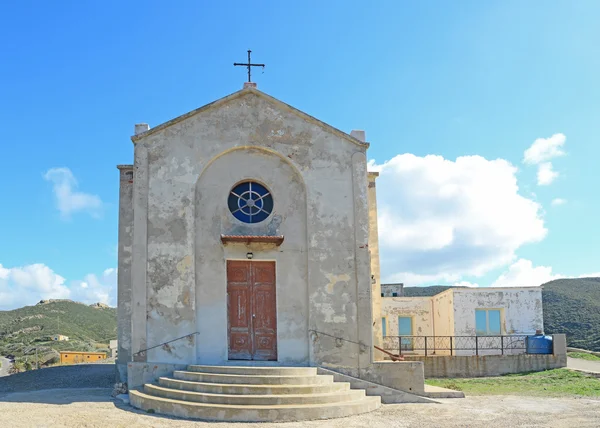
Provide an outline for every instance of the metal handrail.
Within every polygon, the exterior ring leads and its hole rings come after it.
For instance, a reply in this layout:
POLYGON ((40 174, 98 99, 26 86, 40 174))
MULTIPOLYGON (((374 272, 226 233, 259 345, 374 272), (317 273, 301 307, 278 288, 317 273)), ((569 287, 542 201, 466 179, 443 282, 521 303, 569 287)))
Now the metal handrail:
POLYGON ((404 336, 383 336, 384 345, 383 348, 387 350, 397 352, 401 356, 403 352, 412 351, 424 351, 426 357, 429 352, 444 351, 450 351, 450 355, 453 355, 455 351, 474 351, 476 356, 482 351, 500 351, 502 355, 506 352, 514 353, 520 351, 525 353, 529 353, 529 349, 533 349, 538 347, 530 345, 529 340, 530 335, 512 335, 458 336, 417 336, 408 335, 404 336))
POLYGON ((195 332, 171 340, 139 351, 133 354, 134 356, 145 352, 149 350, 157 348, 168 344, 185 338, 200 334, 199 332, 195 332))
POLYGON ((345 341, 346 342, 355 344, 360 346, 366 348, 366 345, 362 342, 358 342, 340 337, 327 333, 319 331, 312 329, 307 330, 318 335, 321 335, 333 338, 337 340, 345 341))

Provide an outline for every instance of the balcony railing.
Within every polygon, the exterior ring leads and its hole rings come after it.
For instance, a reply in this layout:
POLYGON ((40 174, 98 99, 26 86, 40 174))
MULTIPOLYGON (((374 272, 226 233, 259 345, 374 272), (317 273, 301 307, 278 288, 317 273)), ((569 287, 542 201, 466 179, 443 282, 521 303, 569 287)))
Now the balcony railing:
POLYGON ((473 355, 477 356, 492 355, 514 355, 530 353, 543 353, 538 341, 529 341, 530 335, 501 335, 497 336, 383 336, 383 349, 398 355, 408 354, 429 356, 438 355, 473 355))

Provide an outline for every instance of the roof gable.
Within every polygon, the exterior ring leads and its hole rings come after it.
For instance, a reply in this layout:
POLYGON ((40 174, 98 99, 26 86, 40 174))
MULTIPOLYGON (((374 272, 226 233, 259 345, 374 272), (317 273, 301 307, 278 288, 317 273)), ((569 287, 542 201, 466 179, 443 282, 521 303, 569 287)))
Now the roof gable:
POLYGON ((163 123, 144 132, 131 137, 131 140, 135 143, 139 141, 193 116, 218 108, 230 102, 247 94, 251 93, 258 96, 279 108, 290 112, 309 122, 314 124, 333 134, 359 146, 369 148, 369 143, 363 142, 352 136, 289 105, 253 87, 245 87, 243 89, 196 109, 163 123))

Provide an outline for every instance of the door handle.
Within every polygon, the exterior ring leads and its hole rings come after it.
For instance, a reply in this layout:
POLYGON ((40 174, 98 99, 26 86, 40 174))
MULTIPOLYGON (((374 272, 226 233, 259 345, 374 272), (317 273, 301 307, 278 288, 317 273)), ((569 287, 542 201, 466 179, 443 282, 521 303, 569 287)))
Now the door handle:
POLYGON ((254 314, 251 316, 254 318, 257 316, 254 314))

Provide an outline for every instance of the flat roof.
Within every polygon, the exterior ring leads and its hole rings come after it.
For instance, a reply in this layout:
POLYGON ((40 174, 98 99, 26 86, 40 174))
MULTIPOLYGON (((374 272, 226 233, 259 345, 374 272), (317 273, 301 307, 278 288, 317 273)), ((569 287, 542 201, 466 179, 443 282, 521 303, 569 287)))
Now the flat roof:
POLYGON ((60 354, 80 354, 99 355, 106 355, 106 352, 94 352, 76 351, 60 351, 60 354))

